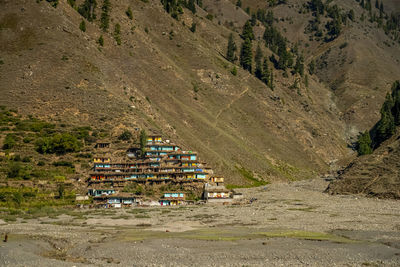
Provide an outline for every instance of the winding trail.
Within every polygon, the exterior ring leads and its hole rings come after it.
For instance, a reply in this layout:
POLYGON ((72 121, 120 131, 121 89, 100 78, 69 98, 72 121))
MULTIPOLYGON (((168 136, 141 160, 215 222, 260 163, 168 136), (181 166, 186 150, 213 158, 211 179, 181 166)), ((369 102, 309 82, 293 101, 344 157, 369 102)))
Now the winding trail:
POLYGON ((216 117, 215 126, 218 122, 218 120, 221 114, 226 111, 230 109, 232 105, 233 104, 238 100, 246 93, 250 90, 249 89, 248 87, 231 100, 231 102, 226 105, 227 106, 223 108, 217 113, 216 117))

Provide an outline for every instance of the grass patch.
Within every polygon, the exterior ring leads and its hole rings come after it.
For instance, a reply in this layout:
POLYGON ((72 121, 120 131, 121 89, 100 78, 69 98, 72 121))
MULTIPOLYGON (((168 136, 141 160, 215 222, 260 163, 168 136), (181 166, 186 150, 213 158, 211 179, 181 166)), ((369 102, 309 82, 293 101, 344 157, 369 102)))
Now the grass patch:
POLYGON ((162 239, 175 238, 184 239, 199 240, 222 241, 233 241, 243 239, 248 239, 257 236, 250 232, 245 228, 244 231, 231 229, 211 229, 207 228, 205 229, 201 229, 182 232, 174 232, 152 231, 131 230, 123 233, 120 237, 123 241, 136 241, 152 239, 162 239))
POLYGON ((347 243, 356 242, 347 238, 334 235, 320 232, 298 231, 300 230, 285 230, 283 231, 282 231, 260 232, 259 234, 269 238, 291 238, 308 240, 323 241, 329 241, 339 243, 347 243))
POLYGON ((313 212, 315 208, 316 207, 305 207, 303 208, 289 208, 286 210, 293 211, 300 211, 309 212, 313 212))
POLYGON ((269 184, 269 182, 257 179, 258 178, 255 178, 251 172, 243 167, 240 167, 236 166, 236 168, 238 171, 242 176, 249 184, 245 185, 241 185, 227 184, 226 187, 228 189, 243 188, 247 188, 258 187, 263 186, 269 184))
POLYGON ((161 214, 169 213, 172 211, 170 210, 161 210, 161 214))
POLYGON ((142 209, 136 208, 138 209, 131 209, 126 211, 127 213, 136 214, 141 214, 150 212, 150 210, 146 209, 142 209))
POLYGON ((135 215, 135 218, 141 219, 144 218, 151 218, 151 216, 144 214, 139 214, 135 215))
POLYGON ((131 217, 128 215, 118 215, 120 216, 116 216, 110 217, 113 219, 128 219, 131 217))
POLYGON ((357 242, 347 238, 325 233, 294 230, 271 231, 265 232, 259 232, 255 229, 240 227, 234 227, 230 228, 205 228, 181 232, 144 231, 137 229, 128 231, 121 233, 120 238, 123 241, 137 241, 151 239, 164 239, 173 238, 186 239, 199 240, 222 241, 233 241, 247 239, 278 238, 292 238, 306 240, 323 241, 327 241, 339 243, 348 243, 357 242))

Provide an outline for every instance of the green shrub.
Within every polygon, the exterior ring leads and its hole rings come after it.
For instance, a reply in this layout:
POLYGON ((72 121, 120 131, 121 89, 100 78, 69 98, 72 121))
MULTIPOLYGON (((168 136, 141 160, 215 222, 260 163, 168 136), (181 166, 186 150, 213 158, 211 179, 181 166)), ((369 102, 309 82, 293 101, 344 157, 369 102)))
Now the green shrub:
POLYGON ((79 28, 82 32, 86 32, 86 25, 84 20, 82 20, 79 26, 79 28))
POLYGON ((10 162, 8 168, 7 177, 10 178, 17 178, 21 176, 23 169, 21 164, 17 162, 10 162))
POLYGON ((120 140, 127 141, 131 139, 133 135, 132 134, 129 130, 125 130, 118 138, 120 140))
POLYGON ((54 129, 55 127, 55 125, 53 124, 37 120, 38 119, 32 119, 28 120, 25 120, 16 122, 15 125, 16 126, 16 130, 21 131, 27 131, 40 132, 44 129, 54 129))
POLYGON ((235 65, 231 70, 232 75, 236 76, 237 74, 237 69, 235 65))
POLYGON ((68 133, 64 133, 62 134, 58 133, 50 137, 41 138, 36 141, 36 149, 39 153, 43 154, 50 153, 55 153, 62 154, 70 152, 78 152, 81 148, 82 144, 78 141, 76 137, 68 133))
POLYGON ((4 140, 3 144, 3 148, 4 150, 13 148, 15 145, 17 140, 15 135, 13 134, 7 134, 4 140))
POLYGON ((65 187, 64 183, 59 183, 57 189, 59 196, 59 198, 63 198, 65 193, 65 187))
POLYGON ((90 153, 79 153, 81 154, 77 154, 76 157, 81 158, 91 158, 92 156, 92 154, 90 153))
POLYGON ((22 160, 20 155, 16 155, 12 158, 14 162, 15 160, 17 162, 22 160))
POLYGON ((96 0, 86 0, 79 6, 78 11, 81 15, 89 21, 91 22, 96 19, 96 15, 95 11, 96 11, 97 4, 96 0))
POLYGON ((23 140, 24 143, 29 143, 34 139, 30 137, 29 137, 25 137, 23 140))
POLYGON ((101 22, 100 27, 104 32, 108 32, 107 31, 109 27, 110 15, 111 8, 111 4, 110 0, 104 0, 103 3, 101 16, 100 21, 101 22))
POLYGON ((89 135, 89 131, 90 131, 93 129, 89 126, 86 126, 82 127, 77 127, 73 129, 73 135, 79 139, 84 139, 88 137, 89 135))
POLYGON ((128 18, 132 20, 133 18, 133 16, 132 11, 130 7, 128 7, 127 11, 126 9, 126 14, 128 17, 128 18))
POLYGON ((357 147, 358 155, 362 155, 371 154, 372 152, 372 146, 371 148, 372 141, 370 137, 370 135, 368 131, 363 132, 365 133, 360 134, 358 138, 357 147))
POLYGON ((51 4, 55 9, 58 5, 58 0, 47 0, 47 2, 51 3, 51 4))
POLYGON ((58 161, 51 163, 54 164, 52 165, 57 167, 61 166, 74 168, 75 167, 73 163, 68 161, 58 161))
POLYGON ((99 45, 103 47, 104 45, 104 40, 103 35, 100 35, 99 39, 98 40, 99 45))
POLYGON ((67 0, 68 4, 72 7, 75 7, 75 0, 67 0))
POLYGON ((190 31, 194 33, 196 30, 196 24, 197 23, 193 22, 191 28, 190 26, 190 31))
POLYGON ((345 42, 338 47, 341 49, 342 49, 348 46, 348 44, 349 43, 345 42))
POLYGON ((120 24, 117 23, 115 26, 114 31, 114 39, 116 40, 117 44, 117 45, 121 45, 121 35, 120 37, 121 32, 121 28, 120 24))

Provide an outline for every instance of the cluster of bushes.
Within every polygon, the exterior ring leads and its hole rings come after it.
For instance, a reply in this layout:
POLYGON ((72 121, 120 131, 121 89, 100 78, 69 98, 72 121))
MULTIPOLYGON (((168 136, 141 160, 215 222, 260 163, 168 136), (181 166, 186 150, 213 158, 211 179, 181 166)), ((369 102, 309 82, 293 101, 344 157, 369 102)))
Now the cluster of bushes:
POLYGON ((9 162, 8 167, 7 176, 8 178, 17 179, 17 178, 20 179, 29 180, 31 177, 31 168, 28 166, 24 166, 19 162, 9 162))
POLYGON ((38 192, 38 190, 34 188, 25 187, 17 188, 7 187, 4 187, 0 188, 0 205, 3 206, 15 206, 20 207, 23 202, 36 197, 38 192))
POLYGON ((29 120, 22 120, 15 123, 15 129, 19 131, 25 131, 40 132, 45 129, 46 130, 50 130, 55 128, 55 125, 47 122, 44 122, 34 118, 30 118, 29 120))
POLYGON ((4 150, 11 149, 16 145, 17 141, 17 136, 14 134, 7 134, 5 138, 3 143, 3 147, 2 147, 4 150))
POLYGON ((41 138, 36 141, 36 149, 39 153, 46 154, 55 153, 59 154, 63 154, 69 152, 77 152, 81 150, 82 144, 76 137, 68 133, 58 133, 48 137, 41 138))
POLYGON ((118 137, 119 140, 127 141, 131 140, 132 136, 133 137, 132 133, 128 130, 124 130, 118 137))
POLYGON ((55 211, 49 206, 60 206, 71 205, 75 203, 75 193, 72 191, 66 191, 64 186, 60 184, 56 187, 56 191, 40 191, 36 188, 26 187, 21 187, 17 188, 11 187, 4 187, 0 188, 0 207, 5 207, 9 208, 11 212, 19 213, 18 210, 14 210, 11 208, 17 208, 28 207, 27 215, 35 213, 36 214, 45 210, 52 211, 45 214, 44 216, 48 216, 55 211), (54 192, 57 197, 50 197, 50 195, 54 195, 54 192))
POLYGON ((54 164, 52 165, 57 167, 61 166, 66 167, 75 168, 74 164, 72 162, 66 161, 58 161, 51 163, 54 164))
POLYGON ((140 195, 143 194, 144 190, 143 186, 139 184, 135 183, 131 183, 131 184, 126 185, 122 191, 124 192, 133 193, 136 195, 140 195))

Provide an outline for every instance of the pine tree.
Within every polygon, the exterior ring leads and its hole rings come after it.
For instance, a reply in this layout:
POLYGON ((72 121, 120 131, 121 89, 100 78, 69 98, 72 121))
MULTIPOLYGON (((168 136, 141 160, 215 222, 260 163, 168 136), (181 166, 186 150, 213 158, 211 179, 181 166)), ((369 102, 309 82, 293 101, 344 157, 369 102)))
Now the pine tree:
POLYGON ((82 20, 79 26, 79 28, 82 32, 86 32, 86 24, 84 20, 82 20))
POLYGON ((394 105, 393 100, 390 94, 387 94, 386 99, 382 107, 380 112, 381 114, 381 118, 376 127, 375 147, 387 139, 394 134, 395 130, 395 123, 394 118, 392 114, 392 109, 394 105))
POLYGON ((259 45, 257 47, 255 58, 255 66, 256 64, 255 72, 255 76, 259 79, 263 78, 262 77, 262 60, 263 56, 262 51, 259 45))
POLYGON ((352 21, 354 22, 355 18, 354 10, 352 9, 351 9, 348 14, 348 18, 352 21))
POLYGON ((104 45, 104 40, 103 35, 100 35, 99 39, 98 40, 99 45, 103 47, 104 45))
POLYGON ((299 75, 303 77, 304 73, 304 60, 302 55, 299 55, 296 60, 296 63, 294 69, 295 72, 301 74, 299 75))
POLYGON ((266 15, 265 22, 268 26, 272 26, 274 21, 274 17, 273 12, 272 10, 269 10, 266 15))
POLYGON ((392 110, 393 118, 394 116, 395 125, 399 126, 400 124, 400 81, 395 81, 392 87, 392 96, 394 104, 392 110))
POLYGON ((242 5, 242 4, 241 0, 237 0, 236 5, 237 7, 241 7, 242 5))
POLYGON ((272 91, 274 91, 274 81, 273 70, 271 67, 270 75, 269 86, 272 91))
POLYGON ((304 83, 306 88, 308 88, 309 84, 309 79, 307 73, 305 76, 304 83))
POLYGON ((58 6, 59 2, 58 0, 47 0, 47 2, 51 3, 52 7, 56 8, 58 6))
POLYGON ((233 62, 234 62, 238 59, 237 58, 235 54, 235 53, 237 49, 236 45, 233 38, 233 34, 231 33, 228 40, 227 53, 226 57, 228 61, 233 62))
POLYGON ((247 39, 251 40, 254 40, 254 36, 253 29, 251 25, 251 22, 249 21, 247 21, 243 27, 242 36, 242 37, 245 41, 247 39))
POLYGON ((383 2, 381 2, 380 4, 379 11, 380 9, 381 18, 384 12, 384 9, 383 2))
POLYGON ((195 0, 189 0, 187 6, 188 9, 191 10, 191 11, 194 15, 196 12, 195 0))
POLYGON ((67 1, 68 3, 71 7, 75 7, 75 0, 69 0, 67 1))
POLYGON ((340 35, 342 27, 341 26, 341 22, 340 18, 335 17, 332 21, 328 22, 325 27, 327 28, 328 32, 329 36, 330 34, 330 39, 327 40, 330 41, 331 41, 335 39, 340 35))
POLYGON ((105 32, 107 31, 109 27, 110 15, 111 8, 111 4, 109 0, 104 0, 103 2, 101 18, 100 19, 101 25, 100 23, 100 28, 105 32))
POLYGON ((252 44, 250 39, 248 38, 246 38, 244 42, 242 44, 240 58, 240 65, 244 68, 242 69, 248 70, 251 74, 252 70, 252 44))
POLYGON ((126 9, 126 14, 129 19, 132 20, 133 19, 133 15, 132 11, 130 7, 128 7, 127 11, 126 9))
POLYGON ((196 30, 196 24, 197 23, 193 22, 190 28, 190 31, 194 33, 196 30))
POLYGON ((173 18, 178 19, 178 15, 183 13, 182 7, 180 6, 181 2, 182 1, 177 2, 176 0, 161 0, 161 4, 162 3, 164 8, 173 18))
POLYGON ((120 24, 117 23, 115 26, 114 31, 114 39, 116 40, 117 44, 117 45, 121 45, 121 38, 120 36, 121 32, 121 28, 120 24))
POLYGON ((255 13, 252 13, 250 22, 251 24, 251 26, 255 26, 257 22, 257 18, 255 13))
POLYGON ((264 58, 262 70, 262 74, 261 79, 267 86, 269 86, 270 74, 269 69, 268 62, 267 58, 264 58))
POLYGON ((379 9, 379 1, 377 0, 375 2, 375 8, 379 9))
POLYGON ((237 74, 237 69, 235 65, 234 65, 232 69, 231 70, 232 75, 236 76, 237 74))
POLYGON ((312 59, 308 66, 308 70, 310 75, 313 75, 315 70, 315 61, 313 60, 312 59))
POLYGON ((85 0, 78 9, 78 12, 85 18, 89 21, 92 21, 97 18, 96 17, 95 10, 97 6, 97 4, 96 0, 85 0))
POLYGON ((371 154, 372 152, 372 146, 371 148, 372 141, 370 137, 370 135, 368 131, 366 131, 358 136, 357 147, 358 155, 362 155, 371 154))
POLYGON ((366 0, 366 5, 365 6, 368 11, 371 11, 372 7, 371 2, 371 0, 366 0))
POLYGON ((360 18, 361 21, 363 22, 365 19, 365 15, 363 12, 360 18))

